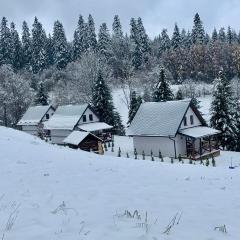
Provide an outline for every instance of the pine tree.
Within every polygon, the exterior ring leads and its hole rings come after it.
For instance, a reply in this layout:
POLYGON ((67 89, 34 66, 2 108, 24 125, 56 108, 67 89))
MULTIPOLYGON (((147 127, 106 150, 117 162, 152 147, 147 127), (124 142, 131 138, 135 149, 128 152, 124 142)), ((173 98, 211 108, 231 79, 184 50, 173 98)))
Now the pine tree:
POLYGON ((140 49, 139 44, 135 44, 134 50, 132 58, 132 64, 135 69, 136 70, 140 69, 140 68, 142 64, 142 54, 140 49))
POLYGON ((219 41, 223 43, 226 42, 226 38, 225 29, 224 28, 220 28, 218 36, 219 41))
POLYGON ((145 63, 147 63, 149 59, 149 57, 151 50, 150 45, 150 41, 147 34, 146 33, 145 29, 142 22, 142 19, 139 17, 137 21, 137 26, 138 38, 138 42, 142 56, 144 64, 145 63))
POLYGON ((181 37, 179 29, 177 24, 175 24, 175 25, 172 38, 171 41, 171 47, 174 49, 176 49, 180 47, 181 41, 181 37))
POLYGON ((39 88, 35 98, 35 101, 34 101, 36 105, 48 105, 48 96, 45 92, 45 91, 42 81, 39 86, 39 88))
POLYGON ((46 46, 47 61, 46 65, 48 66, 46 67, 49 67, 54 64, 54 49, 53 40, 50 34, 49 35, 47 39, 46 46))
POLYGON ((202 22, 198 13, 196 13, 194 19, 194 25, 192 31, 192 42, 195 44, 203 44, 204 42, 205 37, 205 33, 202 22))
POLYGON ((15 29, 15 25, 12 21, 11 26, 10 32, 11 36, 11 62, 12 66, 15 71, 20 70, 22 66, 22 47, 17 30, 15 29))
POLYGON ((216 42, 218 39, 218 34, 216 28, 214 28, 212 35, 212 39, 211 37, 212 41, 212 42, 216 42))
POLYGON ((160 72, 159 77, 159 81, 153 94, 153 100, 156 102, 165 101, 169 101, 174 99, 174 96, 166 79, 166 77, 164 69, 161 69, 160 72))
POLYGON ((159 50, 159 56, 161 56, 163 52, 168 51, 166 50, 170 49, 171 45, 171 42, 169 37, 167 33, 167 29, 163 29, 161 33, 160 43, 159 50))
POLYGON ((114 111, 114 125, 113 123, 114 128, 112 130, 113 134, 120 135, 120 136, 124 136, 125 134, 125 128, 123 124, 122 125, 122 120, 120 115, 115 109, 114 111))
POLYGON ((223 149, 232 150, 236 147, 236 134, 237 132, 235 118, 234 119, 235 111, 234 107, 233 94, 231 88, 230 82, 226 78, 222 70, 219 74, 219 78, 215 87, 213 94, 213 100, 211 106, 211 117, 210 122, 212 127, 221 131, 219 138, 221 145, 223 149))
POLYGON ((176 94, 176 100, 183 100, 184 99, 182 90, 180 89, 179 88, 176 94))
POLYGON ((136 113, 142 102, 142 100, 140 96, 138 98, 135 91, 133 91, 130 95, 130 104, 128 116, 128 123, 129 125, 132 121, 136 113))
POLYGON ((7 19, 4 17, 3 17, 1 22, 0 37, 0 65, 6 64, 10 64, 12 63, 11 58, 11 39, 11 35, 9 27, 8 29, 7 19))
POLYGON ((72 55, 72 59, 75 61, 80 59, 82 55, 88 48, 88 30, 89 30, 86 24, 81 14, 79 17, 77 28, 74 32, 73 47, 72 55))
POLYGON ((105 59, 105 60, 109 60, 109 59, 111 56, 111 51, 110 53, 111 45, 111 41, 110 36, 106 23, 103 23, 100 27, 98 37, 98 51, 101 57, 105 59))
POLYGON ((28 25, 27 24, 25 20, 22 25, 22 60, 23 66, 25 69, 30 70, 31 66, 31 59, 32 53, 31 42, 31 38, 28 25))
POLYGON ((87 30, 87 45, 89 50, 91 50, 95 51, 97 47, 97 41, 96 37, 95 28, 94 20, 91 14, 90 13, 88 17, 87 30))
POLYGON ((54 63, 58 69, 62 69, 66 67, 69 61, 69 57, 70 57, 68 50, 68 46, 67 41, 65 34, 65 32, 62 24, 58 21, 57 20, 54 24, 53 35, 52 42, 53 40, 53 55, 54 63))
POLYGON ((232 31, 230 26, 228 26, 227 35, 227 40, 228 44, 232 44, 233 40, 233 36, 232 31))
POLYGON ((113 25, 112 23, 113 38, 122 39, 123 39, 123 33, 122 28, 119 17, 120 16, 116 15, 114 17, 113 25))
POLYGON ((96 111, 100 119, 100 121, 106 122, 106 123, 111 125, 114 126, 114 109, 112 97, 109 87, 108 87, 103 78, 101 71, 99 70, 97 79, 93 88, 93 96, 92 101, 94 108, 96 111))
POLYGON ((41 72, 44 68, 45 70, 47 60, 46 45, 46 34, 43 28, 42 29, 42 24, 40 23, 36 17, 35 17, 33 25, 32 34, 32 49, 31 66, 32 72, 35 74, 41 72))

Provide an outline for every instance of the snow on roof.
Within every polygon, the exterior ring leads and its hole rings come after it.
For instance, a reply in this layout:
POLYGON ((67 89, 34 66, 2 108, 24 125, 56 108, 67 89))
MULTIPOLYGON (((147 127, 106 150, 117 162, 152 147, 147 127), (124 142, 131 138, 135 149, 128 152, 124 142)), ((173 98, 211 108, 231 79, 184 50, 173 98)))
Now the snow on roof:
POLYGON ((88 106, 88 104, 84 104, 82 105, 69 105, 59 106, 54 114, 50 119, 49 121, 45 122, 44 127, 46 129, 67 129, 72 130, 75 126, 87 108, 88 106))
POLYGON ((136 114, 130 126, 127 131, 128 136, 129 135, 162 136, 174 136, 177 132, 182 120, 184 115, 188 108, 191 100, 182 100, 180 101, 154 102, 147 102, 142 104, 136 114))
POLYGON ((102 140, 93 134, 89 132, 79 131, 73 131, 69 136, 65 138, 63 142, 66 143, 76 145, 80 144, 89 134, 95 137, 101 141, 102 141, 102 140))
POLYGON ((213 135, 221 133, 221 131, 211 128, 203 126, 197 126, 199 127, 194 127, 181 130, 178 132, 184 135, 189 136, 195 138, 199 138, 213 135))
POLYGON ((91 132, 92 131, 96 131, 106 129, 110 129, 113 127, 103 122, 93 122, 91 123, 83 124, 78 126, 78 128, 80 128, 82 130, 91 132))
POLYGON ((50 107, 49 105, 45 106, 33 106, 28 108, 28 109, 21 119, 18 123, 17 125, 37 125, 41 120, 44 116, 50 107))

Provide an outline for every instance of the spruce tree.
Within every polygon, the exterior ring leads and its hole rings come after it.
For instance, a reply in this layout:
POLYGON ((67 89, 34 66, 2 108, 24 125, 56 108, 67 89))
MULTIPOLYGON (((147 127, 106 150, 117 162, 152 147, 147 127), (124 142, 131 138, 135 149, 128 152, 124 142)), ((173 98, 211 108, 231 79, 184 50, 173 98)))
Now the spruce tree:
POLYGON ((143 62, 146 63, 148 62, 150 53, 151 52, 150 41, 148 36, 143 25, 142 21, 143 20, 139 17, 137 21, 138 42, 143 59, 143 62))
POLYGON ((114 109, 112 97, 110 90, 105 81, 100 70, 99 70, 97 79, 93 87, 93 95, 92 100, 93 106, 97 113, 100 119, 100 121, 105 122, 110 125, 114 126, 114 109))
POLYGON ((159 50, 159 56, 161 56, 163 52, 168 51, 166 50, 170 49, 171 45, 171 42, 169 37, 167 33, 167 29, 163 29, 161 33, 160 43, 159 50))
POLYGON ((212 35, 212 39, 211 37, 212 41, 212 42, 216 42, 218 39, 218 34, 216 28, 214 28, 212 35))
POLYGON ((142 100, 140 96, 138 98, 135 91, 133 91, 130 95, 130 106, 128 116, 128 123, 129 125, 132 121, 136 113, 142 102, 142 100))
POLYGON ((63 26, 59 21, 57 21, 54 23, 53 36, 52 40, 53 42, 53 57, 54 63, 58 69, 62 69, 65 68, 69 61, 70 53, 69 55, 68 49, 68 45, 63 26))
POLYGON ((125 134, 125 128, 123 124, 122 125, 122 120, 120 115, 114 108, 114 122, 113 126, 114 126, 112 130, 113 134, 120 135, 120 136, 124 136, 125 134))
POLYGON ((174 49, 176 49, 180 47, 181 41, 181 37, 179 29, 177 24, 175 24, 175 25, 172 38, 171 41, 171 47, 174 49))
POLYGON ((142 54, 140 49, 139 44, 135 44, 134 46, 134 50, 132 58, 132 64, 135 69, 135 70, 139 70, 142 64, 142 54))
POLYGON ((176 100, 183 100, 184 99, 183 94, 181 89, 178 89, 177 93, 176 94, 176 100))
POLYGON ((100 27, 98 37, 98 51, 101 57, 106 60, 110 60, 109 59, 111 56, 111 50, 110 52, 111 46, 111 40, 110 36, 106 23, 103 23, 100 27))
POLYGON ((202 22, 198 13, 196 13, 194 17, 194 25, 192 31, 192 42, 195 44, 203 44, 204 42, 205 37, 205 33, 202 22))
POLYGON ((39 85, 39 88, 36 95, 35 100, 36 101, 34 101, 36 105, 48 105, 48 96, 45 92, 45 91, 42 81, 39 85))
POLYGON ((174 96, 172 92, 169 84, 166 78, 165 72, 163 68, 162 70, 161 68, 159 76, 159 81, 153 94, 153 101, 157 102, 164 101, 170 101, 174 99, 174 96))
POLYGON ((35 17, 32 30, 32 51, 31 64, 32 72, 35 74, 40 72, 44 69, 46 68, 47 57, 46 48, 46 34, 41 24, 36 17, 35 17))
POLYGON ((123 37, 123 33, 122 28, 119 17, 120 16, 116 15, 115 14, 114 19, 112 26, 113 38, 122 39, 123 37))
POLYGON ((73 46, 72 55, 72 59, 75 61, 80 59, 82 55, 88 48, 88 28, 81 14, 79 17, 77 28, 74 32, 73 46))
POLYGON ((223 43, 226 42, 226 38, 225 29, 224 28, 220 28, 218 36, 219 41, 223 43))
POLYGON ((54 64, 54 49, 53 40, 50 34, 49 35, 47 39, 46 46, 47 61, 46 65, 48 66, 46 67, 49 67, 54 64))
POLYGON ((15 29, 15 25, 12 21, 11 26, 10 32, 11 36, 11 62, 12 66, 15 71, 20 70, 22 66, 22 47, 17 30, 15 29))
POLYGON ((31 60, 32 53, 31 42, 31 38, 28 25, 27 24, 25 20, 22 25, 22 60, 23 66, 25 69, 30 70, 31 60))
POLYGON ((10 64, 12 63, 11 56, 11 52, 12 48, 11 43, 11 35, 10 30, 7 23, 7 19, 4 17, 3 17, 1 22, 0 37, 0 65, 5 64, 10 64))
POLYGON ((96 37, 95 28, 94 20, 91 14, 88 16, 87 31, 87 45, 89 50, 91 50, 95 51, 97 47, 97 41, 96 37))
POLYGON ((230 83, 226 78, 223 72, 220 71, 218 80, 213 93, 213 100, 211 106, 211 117, 210 122, 212 127, 221 131, 221 133, 219 136, 220 143, 223 149, 232 150, 236 147, 236 139, 237 139, 236 135, 237 131, 235 119, 234 115, 235 115, 234 103, 233 99, 233 95, 230 83))

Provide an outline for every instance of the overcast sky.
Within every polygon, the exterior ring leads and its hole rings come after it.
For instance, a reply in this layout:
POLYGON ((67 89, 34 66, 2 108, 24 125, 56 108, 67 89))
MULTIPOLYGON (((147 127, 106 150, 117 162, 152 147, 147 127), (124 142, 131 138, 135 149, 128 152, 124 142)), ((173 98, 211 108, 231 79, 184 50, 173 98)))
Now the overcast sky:
POLYGON ((213 28, 222 26, 226 27, 230 25, 238 31, 240 28, 240 0, 153 0, 0 0, 0 16, 6 16, 9 21, 14 21, 19 29, 23 20, 26 20, 31 26, 36 15, 42 23, 47 32, 52 32, 53 21, 59 19, 64 25, 68 38, 72 38, 73 32, 76 25, 79 14, 82 14, 86 19, 89 13, 92 13, 97 29, 102 22, 107 22, 110 30, 112 22, 114 14, 119 14, 125 32, 129 30, 129 22, 131 17, 141 17, 148 34, 152 37, 158 35, 162 28, 168 28, 171 32, 176 21, 180 27, 191 28, 194 14, 197 12, 199 13, 207 31, 212 31, 213 28))

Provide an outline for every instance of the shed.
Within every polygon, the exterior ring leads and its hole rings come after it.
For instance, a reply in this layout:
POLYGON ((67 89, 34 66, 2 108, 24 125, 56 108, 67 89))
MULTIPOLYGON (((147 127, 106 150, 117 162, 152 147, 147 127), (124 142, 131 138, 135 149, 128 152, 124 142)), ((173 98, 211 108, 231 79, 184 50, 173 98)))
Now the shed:
POLYGON ((92 151, 96 153, 102 153, 102 144, 103 140, 95 135, 89 132, 81 131, 73 131, 69 136, 65 138, 63 142, 73 149, 80 149, 86 151, 92 151))

